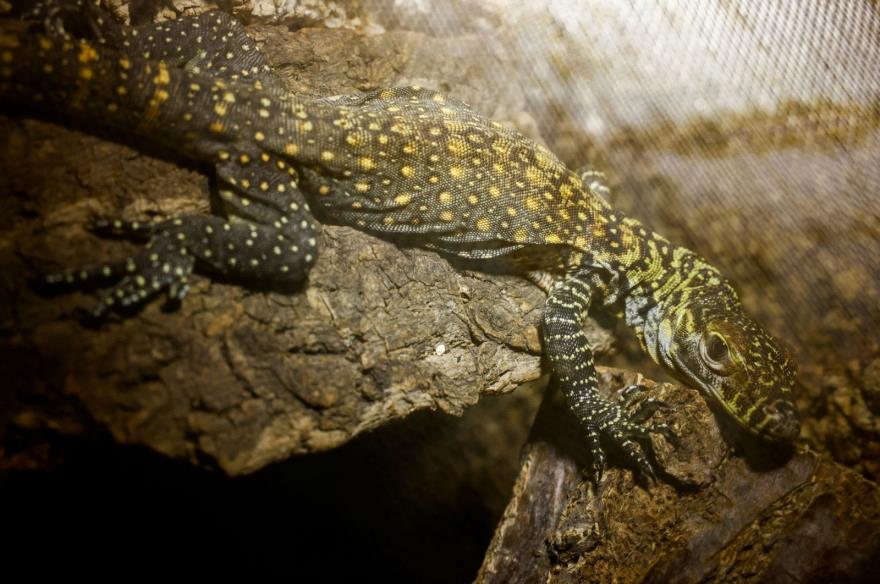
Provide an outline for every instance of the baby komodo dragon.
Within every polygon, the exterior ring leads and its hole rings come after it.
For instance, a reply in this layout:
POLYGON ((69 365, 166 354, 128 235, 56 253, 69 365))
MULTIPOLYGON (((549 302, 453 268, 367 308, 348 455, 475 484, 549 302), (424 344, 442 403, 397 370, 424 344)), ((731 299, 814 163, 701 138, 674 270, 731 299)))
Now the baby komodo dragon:
POLYGON ((30 29, 18 24, 0 29, 0 103, 5 111, 45 117, 89 131, 122 138, 136 145, 153 144, 204 165, 215 173, 226 216, 186 215, 151 224, 104 221, 105 231, 146 235, 149 241, 141 251, 117 263, 72 269, 48 277, 48 281, 71 284, 101 279, 115 285, 95 313, 139 304, 163 290, 182 299, 192 270, 201 266, 229 276, 285 283, 304 279, 319 254, 315 219, 349 226, 408 245, 416 245, 477 261, 489 260, 550 283, 543 319, 544 348, 567 403, 585 428, 597 481, 604 467, 603 442, 616 444, 646 475, 654 476, 646 454, 650 432, 676 437, 663 424, 644 425, 657 402, 635 409, 607 400, 598 393, 592 353, 582 327, 590 305, 600 301, 625 318, 650 356, 682 381, 697 388, 747 431, 772 441, 792 441, 800 428, 791 393, 796 368, 785 350, 744 311, 731 284, 703 258, 672 243, 606 204, 600 181, 574 174, 544 147, 441 94, 418 88, 385 89, 361 95, 316 99, 288 92, 237 20, 218 12, 135 28, 124 28, 89 3, 56 1, 39 5, 40 18, 30 29))

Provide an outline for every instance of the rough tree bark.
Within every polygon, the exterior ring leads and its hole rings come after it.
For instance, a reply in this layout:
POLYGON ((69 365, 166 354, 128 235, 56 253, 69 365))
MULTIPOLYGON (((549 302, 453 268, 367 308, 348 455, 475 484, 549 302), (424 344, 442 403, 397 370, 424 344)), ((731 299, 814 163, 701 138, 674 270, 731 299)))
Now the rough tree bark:
POLYGON ((648 489, 637 485, 628 469, 612 468, 596 490, 586 477, 584 460, 578 460, 577 426, 552 392, 545 398, 523 456, 513 497, 491 543, 478 578, 480 583, 575 582, 792 582, 868 581, 880 565, 880 489, 850 470, 808 450, 786 453, 754 443, 742 446, 744 455, 734 455, 727 443, 743 445, 743 437, 722 429, 697 392, 674 384, 656 384, 624 371, 604 369, 601 373, 603 391, 609 395, 622 386, 641 381, 672 407, 655 415, 675 428, 683 443, 674 449, 661 438, 653 441, 657 460, 665 471, 660 482, 648 489))

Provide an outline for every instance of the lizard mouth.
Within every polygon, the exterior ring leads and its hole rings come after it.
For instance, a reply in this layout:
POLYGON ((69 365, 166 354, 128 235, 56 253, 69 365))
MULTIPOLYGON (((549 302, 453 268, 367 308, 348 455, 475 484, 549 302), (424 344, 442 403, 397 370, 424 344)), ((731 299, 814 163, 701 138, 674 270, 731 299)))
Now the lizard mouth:
POLYGON ((730 415, 736 417, 736 413, 732 411, 721 397, 720 393, 717 389, 700 378, 688 368, 677 354, 673 353, 667 357, 673 365, 672 371, 677 378, 688 386, 698 390, 705 396, 718 404, 730 415))

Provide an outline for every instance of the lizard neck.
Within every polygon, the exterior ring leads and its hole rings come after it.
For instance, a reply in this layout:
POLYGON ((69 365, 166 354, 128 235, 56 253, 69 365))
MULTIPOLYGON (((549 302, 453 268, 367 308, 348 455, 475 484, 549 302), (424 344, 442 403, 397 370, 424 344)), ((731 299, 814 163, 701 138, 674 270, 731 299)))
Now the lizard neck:
POLYGON ((617 212, 612 212, 605 227, 603 244, 598 246, 593 259, 610 275, 604 287, 605 303, 618 306, 626 323, 633 328, 641 345, 657 363, 669 367, 666 346, 669 340, 664 327, 679 314, 683 314, 690 297, 706 287, 724 285, 723 279, 717 270, 691 250, 674 244, 636 220, 617 212))

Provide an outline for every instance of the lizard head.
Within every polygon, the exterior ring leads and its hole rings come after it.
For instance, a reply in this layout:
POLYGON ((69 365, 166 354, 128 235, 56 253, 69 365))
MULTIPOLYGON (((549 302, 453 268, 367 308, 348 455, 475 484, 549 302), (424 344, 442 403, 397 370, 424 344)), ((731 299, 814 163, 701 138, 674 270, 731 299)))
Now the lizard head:
POLYGON ((661 358, 677 377, 699 389, 736 420, 739 425, 759 437, 772 441, 793 441, 799 434, 800 424, 791 391, 797 375, 795 364, 788 351, 761 326, 745 312, 732 289, 727 285, 697 289, 661 322, 658 347, 661 358))

